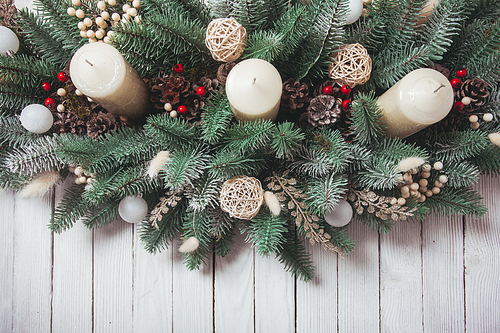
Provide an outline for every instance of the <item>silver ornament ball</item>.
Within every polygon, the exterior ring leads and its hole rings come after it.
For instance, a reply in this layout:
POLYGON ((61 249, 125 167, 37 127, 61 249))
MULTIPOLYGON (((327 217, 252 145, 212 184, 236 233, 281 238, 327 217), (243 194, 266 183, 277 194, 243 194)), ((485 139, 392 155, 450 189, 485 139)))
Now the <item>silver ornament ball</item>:
POLYGON ((125 221, 129 223, 138 223, 142 221, 146 216, 148 211, 148 207, 146 202, 143 198, 130 196, 124 198, 120 201, 119 208, 119 214, 121 218, 125 221))
POLYGON ((351 220, 353 215, 353 211, 351 206, 346 200, 340 199, 337 207, 331 212, 325 213, 324 218, 327 223, 334 227, 342 227, 348 224, 351 220))

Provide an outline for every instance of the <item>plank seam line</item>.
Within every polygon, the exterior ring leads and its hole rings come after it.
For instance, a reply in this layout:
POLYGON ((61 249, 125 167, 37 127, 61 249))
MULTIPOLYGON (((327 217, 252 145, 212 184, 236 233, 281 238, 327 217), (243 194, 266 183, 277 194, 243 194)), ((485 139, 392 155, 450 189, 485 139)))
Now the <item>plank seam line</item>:
POLYGON ((382 320, 381 295, 381 236, 379 231, 378 234, 378 274, 379 272, 378 279, 378 294, 379 314, 379 332, 381 332, 382 328, 382 320))
POLYGON ((422 332, 424 333, 425 332, 424 319, 425 314, 424 309, 424 265, 423 244, 423 228, 424 226, 423 221, 420 221, 420 246, 421 266, 421 291, 422 295, 421 302, 421 307, 422 319, 421 317, 422 323, 422 332))
POLYGON ((467 300, 466 295, 467 297, 466 290, 466 225, 467 227, 466 220, 466 215, 462 216, 463 238, 463 286, 464 308, 464 332, 467 332, 467 315, 466 308, 467 300))
MULTIPOLYGON (((52 231, 51 234, 51 285, 50 302, 51 306, 50 313, 50 332, 53 332, 53 328, 54 306, 54 264, 55 260, 54 231, 52 231)), ((52 215, 54 214, 55 210, 55 195, 56 191, 55 184, 52 188, 51 195, 51 211, 52 215)))

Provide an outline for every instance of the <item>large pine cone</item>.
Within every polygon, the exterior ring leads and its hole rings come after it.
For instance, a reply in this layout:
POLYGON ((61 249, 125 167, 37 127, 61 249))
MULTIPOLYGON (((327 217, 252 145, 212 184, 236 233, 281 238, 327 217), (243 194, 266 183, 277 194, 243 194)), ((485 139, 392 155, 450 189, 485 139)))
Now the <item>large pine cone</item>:
POLYGON ((433 63, 433 65, 428 68, 433 69, 441 73, 442 74, 448 79, 450 78, 450 70, 443 66, 437 63, 433 63))
POLYGON ((292 113, 305 109, 310 99, 309 96, 309 86, 305 83, 301 83, 291 78, 283 83, 283 90, 281 98, 281 106, 283 109, 292 113))
POLYGON ((329 127, 333 127, 338 120, 341 116, 341 108, 340 104, 334 96, 328 95, 321 95, 311 100, 309 106, 307 110, 307 119, 309 123, 313 126, 318 128, 329 127))
POLYGON ((180 105, 186 105, 190 97, 193 93, 190 82, 180 75, 171 74, 165 78, 155 78, 150 81, 154 84, 151 89, 152 94, 151 101, 156 109, 163 109, 164 103, 170 103, 175 108, 180 105))
POLYGON ((487 89, 488 83, 478 78, 469 79, 462 83, 459 89, 455 92, 455 100, 461 101, 464 97, 468 97, 471 99, 471 103, 464 108, 470 113, 471 113, 478 109, 485 104, 488 100, 490 94, 487 89))
POLYGON ((119 123, 117 123, 116 118, 113 114, 107 113, 99 112, 97 116, 93 117, 92 119, 87 122, 87 135, 92 138, 96 139, 103 134, 109 133, 111 131, 115 131, 119 128, 119 123))
POLYGON ((58 112, 53 114, 58 118, 53 124, 54 127, 57 133, 71 133, 82 134, 87 132, 86 122, 80 119, 76 115, 69 113, 62 112, 58 112))

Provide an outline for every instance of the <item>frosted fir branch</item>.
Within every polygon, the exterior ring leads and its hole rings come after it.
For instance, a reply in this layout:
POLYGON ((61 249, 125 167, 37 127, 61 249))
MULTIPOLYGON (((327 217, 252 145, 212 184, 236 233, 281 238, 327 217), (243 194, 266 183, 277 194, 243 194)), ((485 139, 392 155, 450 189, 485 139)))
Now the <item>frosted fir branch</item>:
POLYGON ((194 181, 201 177, 207 165, 210 156, 208 154, 207 147, 202 145, 194 147, 188 145, 186 148, 173 151, 160 172, 160 177, 164 182, 166 188, 176 191, 182 190, 187 187, 193 186, 194 181))
POLYGON ((218 178, 214 178, 209 176, 205 174, 200 179, 196 181, 192 188, 187 189, 186 195, 189 199, 189 205, 190 209, 196 213, 204 210, 207 208, 213 208, 219 205, 218 199, 220 191, 222 187, 222 180, 218 178))
POLYGON ((39 138, 39 135, 32 133, 28 131, 22 126, 20 121, 17 116, 0 116, 0 144, 8 144, 10 147, 15 148, 31 144, 39 138))
POLYGON ((306 201, 308 208, 312 213, 323 217, 325 213, 332 211, 337 207, 339 201, 343 196, 347 190, 348 178, 341 174, 330 174, 325 177, 317 178, 313 178, 308 184, 306 193, 307 197, 306 201))
POLYGON ((229 102, 225 93, 215 92, 207 103, 201 117, 201 125, 200 125, 202 133, 201 139, 204 140, 210 144, 216 144, 224 135, 229 126, 233 116, 233 114, 230 108, 229 102))

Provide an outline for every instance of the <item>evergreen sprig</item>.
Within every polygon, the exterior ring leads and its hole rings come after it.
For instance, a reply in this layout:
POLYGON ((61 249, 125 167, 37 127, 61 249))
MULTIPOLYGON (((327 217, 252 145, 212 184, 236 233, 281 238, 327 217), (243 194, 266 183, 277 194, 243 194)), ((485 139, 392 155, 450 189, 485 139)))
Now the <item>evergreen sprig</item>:
POLYGON ((275 216, 264 210, 252 219, 249 229, 247 233, 246 241, 252 243, 252 245, 259 254, 266 257, 273 253, 279 252, 280 248, 282 247, 285 240, 284 234, 286 234, 288 230, 286 226, 287 224, 287 219, 282 216, 275 216))
POLYGON ((384 131, 384 122, 382 121, 383 111, 377 103, 377 99, 373 91, 367 94, 361 93, 357 95, 352 105, 351 130, 355 137, 355 141, 361 145, 372 145, 377 142, 385 136, 384 131))

